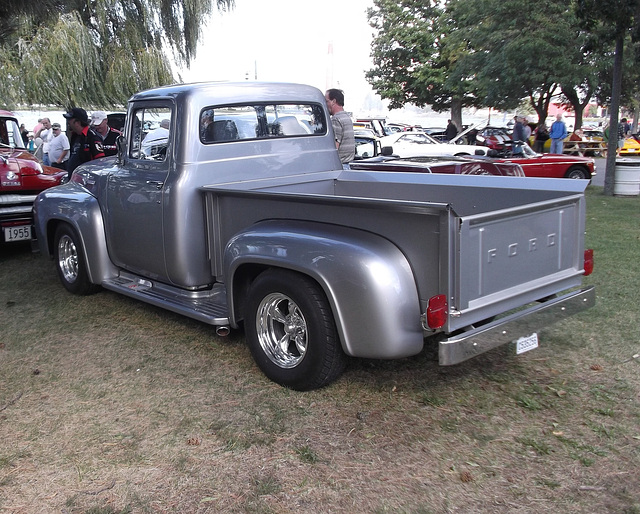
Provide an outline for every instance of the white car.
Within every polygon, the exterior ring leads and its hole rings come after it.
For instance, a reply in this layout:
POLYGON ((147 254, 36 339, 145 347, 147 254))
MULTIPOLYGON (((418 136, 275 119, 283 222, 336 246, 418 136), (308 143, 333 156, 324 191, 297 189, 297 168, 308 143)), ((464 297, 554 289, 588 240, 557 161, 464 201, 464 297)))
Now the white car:
POLYGON ((427 134, 422 132, 400 132, 380 138, 381 147, 391 146, 394 154, 402 158, 408 157, 429 156, 452 156, 475 155, 486 155, 488 148, 480 146, 460 144, 442 143, 439 142, 427 134))

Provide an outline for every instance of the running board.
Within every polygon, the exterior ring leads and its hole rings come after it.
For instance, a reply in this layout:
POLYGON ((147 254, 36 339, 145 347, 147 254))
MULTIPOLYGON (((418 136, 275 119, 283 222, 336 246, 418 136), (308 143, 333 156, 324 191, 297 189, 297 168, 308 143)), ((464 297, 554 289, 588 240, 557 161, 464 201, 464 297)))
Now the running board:
POLYGON ((228 312, 226 298, 226 288, 222 285, 215 285, 212 289, 204 291, 189 291, 139 277, 135 275, 121 272, 118 277, 103 281, 101 285, 106 289, 111 290, 130 297, 215 326, 229 326, 228 312))

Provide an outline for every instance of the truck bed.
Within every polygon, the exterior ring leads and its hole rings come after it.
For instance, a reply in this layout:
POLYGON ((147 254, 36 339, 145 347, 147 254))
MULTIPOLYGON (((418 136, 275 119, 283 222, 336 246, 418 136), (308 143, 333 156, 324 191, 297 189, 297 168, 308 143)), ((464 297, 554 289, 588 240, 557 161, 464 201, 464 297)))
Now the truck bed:
POLYGON ((449 333, 490 317, 579 285, 581 281, 583 253, 582 243, 584 200, 583 192, 589 181, 473 176, 456 176, 344 171, 304 175, 282 178, 202 187, 206 198, 208 227, 214 277, 222 275, 222 254, 227 240, 261 221, 276 219, 345 225, 377 234, 393 242, 404 254, 415 271, 422 311, 431 295, 446 294, 450 301, 450 311, 455 313, 443 329, 449 333))

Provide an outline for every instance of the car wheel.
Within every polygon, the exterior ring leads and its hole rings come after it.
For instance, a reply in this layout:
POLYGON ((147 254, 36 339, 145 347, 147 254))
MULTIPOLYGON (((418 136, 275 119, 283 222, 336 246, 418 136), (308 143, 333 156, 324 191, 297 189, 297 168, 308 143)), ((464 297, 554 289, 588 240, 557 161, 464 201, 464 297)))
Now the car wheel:
POLYGON ((250 288, 245 322, 247 341, 254 360, 268 378, 281 385, 300 391, 316 389, 328 385, 342 373, 346 363, 346 356, 342 350, 329 304, 324 293, 317 283, 306 276, 291 271, 271 269, 259 275, 250 288))
POLYGON ((590 174, 584 167, 580 166, 571 166, 567 171, 564 178, 579 179, 589 179, 591 178, 590 174))
POLYGON ((55 246, 54 257, 56 264, 57 273, 64 287, 70 292, 75 294, 84 295, 90 294, 96 291, 98 287, 90 282, 81 242, 75 230, 67 224, 63 224, 58 227, 55 234, 54 242, 55 246))

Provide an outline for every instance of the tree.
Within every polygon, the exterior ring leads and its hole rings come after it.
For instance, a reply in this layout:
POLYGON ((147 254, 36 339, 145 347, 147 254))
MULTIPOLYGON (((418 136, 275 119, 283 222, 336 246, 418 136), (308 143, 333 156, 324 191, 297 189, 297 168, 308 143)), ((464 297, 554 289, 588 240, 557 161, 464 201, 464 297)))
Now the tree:
MULTIPOLYGON (((586 29, 593 33, 597 30, 601 37, 601 42, 615 45, 612 80, 609 124, 611 128, 610 134, 614 134, 619 121, 618 116, 622 91, 623 62, 625 39, 630 35, 634 41, 640 40, 640 0, 609 0, 605 2, 598 0, 576 0, 578 17, 586 29)), ((608 143, 608 151, 604 187, 604 195, 613 195, 615 179, 616 137, 610 137, 608 143)))
POLYGON ((468 77, 453 77, 452 72, 461 55, 466 51, 465 44, 450 43, 447 35, 456 29, 446 12, 443 2, 418 0, 374 0, 374 7, 368 10, 369 25, 376 30, 371 47, 374 67, 366 73, 367 80, 381 97, 390 100, 390 109, 399 108, 409 103, 420 107, 430 105, 437 111, 451 110, 451 119, 459 128, 462 124, 462 107, 479 104, 473 81, 468 77))
POLYGON ((40 0, 33 2, 4 0, 0 12, 0 66, 4 71, 5 78, 0 83, 0 104, 11 106, 19 103, 55 105, 66 108, 76 105, 105 108, 123 104, 130 95, 139 90, 175 81, 171 60, 181 65, 190 63, 202 33, 203 23, 214 8, 225 10, 233 6, 234 0, 161 0, 40 0))
POLYGON ((518 0, 450 0, 449 5, 451 16, 458 22, 455 37, 466 41, 470 50, 458 65, 458 69, 465 70, 469 74, 474 73, 486 95, 483 101, 485 105, 507 110, 516 108, 522 98, 528 98, 538 115, 538 123, 545 122, 551 100, 558 95, 558 87, 579 70, 580 34, 572 9, 564 3, 553 0, 542 0, 524 5, 518 0))

